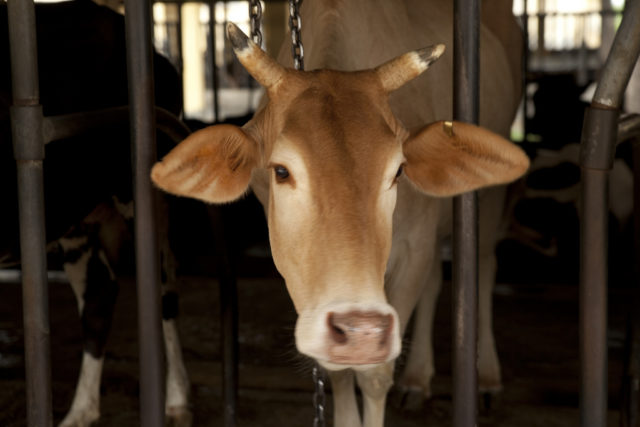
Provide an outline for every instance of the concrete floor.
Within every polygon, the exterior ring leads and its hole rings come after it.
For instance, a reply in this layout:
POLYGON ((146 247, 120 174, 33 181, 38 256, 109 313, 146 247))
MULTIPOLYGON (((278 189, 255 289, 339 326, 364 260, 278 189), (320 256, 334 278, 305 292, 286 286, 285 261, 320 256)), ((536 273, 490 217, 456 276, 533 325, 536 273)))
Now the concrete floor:
MULTIPOLYGON (((504 390, 492 398, 489 410, 481 403, 480 425, 530 427, 575 426, 579 425, 578 392, 579 378, 577 324, 578 316, 577 287, 568 285, 516 285, 498 284, 495 295, 495 333, 503 368, 504 390)), ((295 352, 292 335, 295 314, 281 279, 274 277, 267 279, 241 279, 239 285, 240 327, 240 393, 238 415, 240 426, 311 426, 313 420, 311 364, 295 352)), ((194 426, 221 426, 221 378, 218 317, 219 313, 217 282, 184 276, 181 280, 180 329, 185 360, 192 383, 194 426)), ((122 284, 103 376, 101 418, 97 425, 122 427, 139 425, 138 404, 138 370, 135 317, 135 290, 131 279, 122 284)), ((81 354, 80 330, 74 297, 68 285, 51 285, 51 323, 53 403, 55 421, 61 420, 69 406, 75 385, 81 354)), ((3 284, 0 302, 0 426, 25 426, 25 414, 19 284, 3 284)), ((398 393, 391 393, 385 425, 395 427, 450 425, 451 407, 450 380, 450 303, 449 286, 445 286, 439 302, 435 325, 436 367, 438 372, 434 380, 434 398, 413 410, 400 406, 398 393)), ((610 425, 617 425, 620 381, 622 373, 623 346, 628 297, 625 290, 612 290, 610 300, 609 346, 610 368, 610 425)), ((331 403, 327 417, 331 419, 331 403)))

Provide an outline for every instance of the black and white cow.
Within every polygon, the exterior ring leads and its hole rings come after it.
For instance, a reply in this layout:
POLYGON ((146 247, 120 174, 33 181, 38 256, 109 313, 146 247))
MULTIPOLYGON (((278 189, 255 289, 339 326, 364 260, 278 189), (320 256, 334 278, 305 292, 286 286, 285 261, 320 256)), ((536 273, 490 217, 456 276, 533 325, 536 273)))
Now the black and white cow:
MULTIPOLYGON (((87 426, 99 417, 100 379, 106 342, 118 289, 116 276, 128 256, 126 242, 130 236, 130 220, 133 214, 131 187, 130 147, 128 122, 61 141, 55 141, 47 145, 44 166, 46 225, 48 250, 60 259, 77 299, 82 326, 84 347, 81 370, 72 406, 60 426, 87 426)), ((36 13, 41 102, 46 116, 94 110, 128 104, 124 19, 121 15, 87 0, 76 0, 64 3, 36 5, 36 13)), ((5 202, 0 212, 0 268, 18 264, 18 223, 15 163, 12 152, 9 116, 11 88, 6 4, 0 4, 0 57, 5 58, 0 69, 0 181, 5 202)), ((168 416, 188 425, 191 419, 187 399, 189 385, 182 359, 174 318, 177 312, 177 296, 174 289, 175 271, 165 232, 161 238, 162 256, 163 324, 168 364, 166 412, 168 416)), ((166 59, 156 54, 154 58, 157 105, 179 115, 181 106, 181 85, 179 75, 166 59)), ((166 231, 166 220, 160 226, 166 231)))

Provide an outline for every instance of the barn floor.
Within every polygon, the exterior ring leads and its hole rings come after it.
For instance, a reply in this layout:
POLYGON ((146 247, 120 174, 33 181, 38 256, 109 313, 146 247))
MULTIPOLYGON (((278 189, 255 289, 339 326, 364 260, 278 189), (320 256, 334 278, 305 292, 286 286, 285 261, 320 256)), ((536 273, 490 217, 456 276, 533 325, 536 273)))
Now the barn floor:
MULTIPOLYGON (((495 297, 495 325, 497 343, 503 367, 504 390, 491 400, 491 409, 482 409, 480 426, 578 426, 578 387, 577 288, 569 285, 516 285, 498 284, 495 297)), ((313 418, 311 373, 309 363, 297 355, 293 346, 292 330, 295 314, 282 282, 275 277, 268 279, 244 278, 239 283, 240 327, 240 393, 238 414, 240 426, 311 426, 313 418)), ((218 306, 217 282, 185 276, 181 280, 181 314, 179 327, 182 335, 184 355, 192 383, 194 426, 221 426, 218 306)), ((135 317, 135 289, 131 278, 122 284, 103 376, 101 418, 97 425, 122 427, 140 425, 137 410, 138 376, 135 317)), ((64 416, 72 397, 81 355, 80 326, 76 316, 76 305, 69 286, 54 283, 50 287, 53 396, 53 409, 56 423, 64 416)), ((0 426, 23 426, 25 416, 20 303, 20 287, 16 284, 3 284, 0 302, 0 426)), ((451 399, 450 390, 450 287, 445 285, 439 302, 435 328, 437 376, 434 381, 435 397, 418 409, 400 409, 396 395, 391 395, 386 426, 450 426, 451 399)), ((610 425, 617 425, 628 291, 612 289, 610 298, 609 350, 610 364, 610 425)))

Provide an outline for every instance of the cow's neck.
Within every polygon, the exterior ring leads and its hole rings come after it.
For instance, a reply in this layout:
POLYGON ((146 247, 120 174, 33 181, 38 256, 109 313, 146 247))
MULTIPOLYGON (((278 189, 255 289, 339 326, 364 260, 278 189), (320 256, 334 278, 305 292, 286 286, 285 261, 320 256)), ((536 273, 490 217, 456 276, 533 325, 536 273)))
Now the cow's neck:
MULTIPOLYGON (((406 25, 389 25, 389 20, 402 20, 407 18, 403 4, 386 0, 306 0, 303 4, 301 13, 303 20, 303 39, 305 50, 305 67, 309 70, 324 68, 348 71, 374 67, 389 58, 389 50, 386 45, 390 40, 394 40, 394 35, 383 30, 393 28, 407 28, 406 25)), ((400 35, 395 39, 402 39, 400 35)))

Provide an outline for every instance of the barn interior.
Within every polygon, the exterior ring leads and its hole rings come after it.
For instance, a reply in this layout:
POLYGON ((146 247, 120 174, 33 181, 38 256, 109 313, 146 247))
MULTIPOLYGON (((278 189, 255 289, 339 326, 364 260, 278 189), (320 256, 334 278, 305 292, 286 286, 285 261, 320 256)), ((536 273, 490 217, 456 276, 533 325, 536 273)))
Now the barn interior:
MULTIPOLYGON (((531 172, 510 187, 510 209, 497 250, 498 264, 493 311, 494 330, 503 373, 503 389, 495 394, 478 394, 479 426, 561 426, 580 424, 579 264, 580 248, 579 211, 580 179, 579 148, 584 116, 624 8, 623 0, 515 0, 514 12, 527 34, 523 101, 510 136, 532 159, 531 172)), ((265 215, 255 196, 249 194, 241 200, 214 209, 196 201, 166 195, 171 246, 176 256, 180 300, 178 323, 184 361, 189 375, 193 426, 224 425, 221 315, 226 310, 221 301, 221 278, 230 270, 237 286, 238 426, 314 425, 314 400, 326 399, 327 425, 333 425, 330 386, 319 397, 312 375, 313 363, 296 352, 293 333, 296 314, 282 279, 271 261, 265 215), (223 223, 223 237, 212 225, 213 215, 223 223), (221 262, 221 244, 228 252, 230 265, 221 262)), ((191 132, 215 123, 245 124, 257 107, 263 92, 237 61, 223 32, 227 22, 235 22, 248 33, 250 26, 248 1, 175 1, 153 1, 153 42, 175 88, 156 87, 159 105, 177 112, 191 132)), ((608 312, 608 425, 623 424, 639 402, 629 388, 639 387, 630 372, 635 365, 636 309, 638 286, 634 247, 633 140, 619 144, 610 186, 608 312)), ((140 426, 138 337, 134 256, 120 266, 121 282, 105 358, 98 426, 140 426)), ((402 427, 451 425, 452 409, 451 247, 442 247, 445 283, 438 301, 434 326, 435 376, 430 399, 392 389, 387 406, 386 425, 402 427)), ((54 423, 62 421, 74 395, 82 353, 82 334, 75 297, 54 254, 49 259, 52 404, 54 423)), ((0 258, 0 266, 12 264, 0 274, 0 426, 24 426, 27 414, 21 285, 18 266, 0 258)), ((76 15, 63 24, 70 34, 38 35, 38 41, 57 56, 48 59, 41 53, 41 78, 48 78, 46 68, 70 64, 76 84, 83 70, 98 70, 100 63, 86 67, 78 52, 88 46, 63 45, 76 37, 72 31, 87 31, 84 41, 106 47, 105 29, 76 15)), ((286 37, 288 5, 284 0, 263 1, 264 48, 275 56, 286 37)), ((117 21, 124 10, 120 0, 75 0, 62 4, 38 4, 43 12, 58 7, 81 10, 94 16, 107 14, 117 21)), ((0 115, 0 156, 12 159, 9 115, 10 71, 2 65, 2 111, 0 115)), ((68 104, 54 109, 65 88, 48 91, 41 86, 45 114, 61 114, 78 111, 68 104)), ((623 108, 626 113, 640 113, 640 70, 633 74, 623 108)), ((81 105, 81 111, 126 103, 126 86, 114 90, 98 88, 108 100, 105 105, 81 105)), ((77 181, 82 172, 64 173, 65 166, 54 167, 65 185, 77 181)), ((119 74, 126 84, 126 73, 121 64, 100 74, 99 79, 108 79, 108 73, 119 74)), ((3 53, 8 58, 5 4, 3 14, 3 53)), ((410 343, 407 338, 397 369, 401 369, 410 343)), ((3 250, 15 229, 0 235, 3 250)), ((57 159, 53 143, 51 149, 45 168, 57 159)), ((130 156, 126 153, 99 152, 97 156, 130 156)), ((171 144, 159 137, 159 153, 171 144)), ((67 194, 64 203, 78 204, 73 194, 67 194)), ((82 140, 70 141, 81 150, 82 140)), ((2 209, 15 209, 13 200, 2 209)), ((131 181, 130 171, 119 177, 131 181)), ((96 156, 90 148, 81 155, 96 156)), ((63 216, 66 209, 50 211, 63 216)), ((88 78, 84 86, 100 80, 88 78)), ((118 133, 101 135, 106 140, 118 133)))

